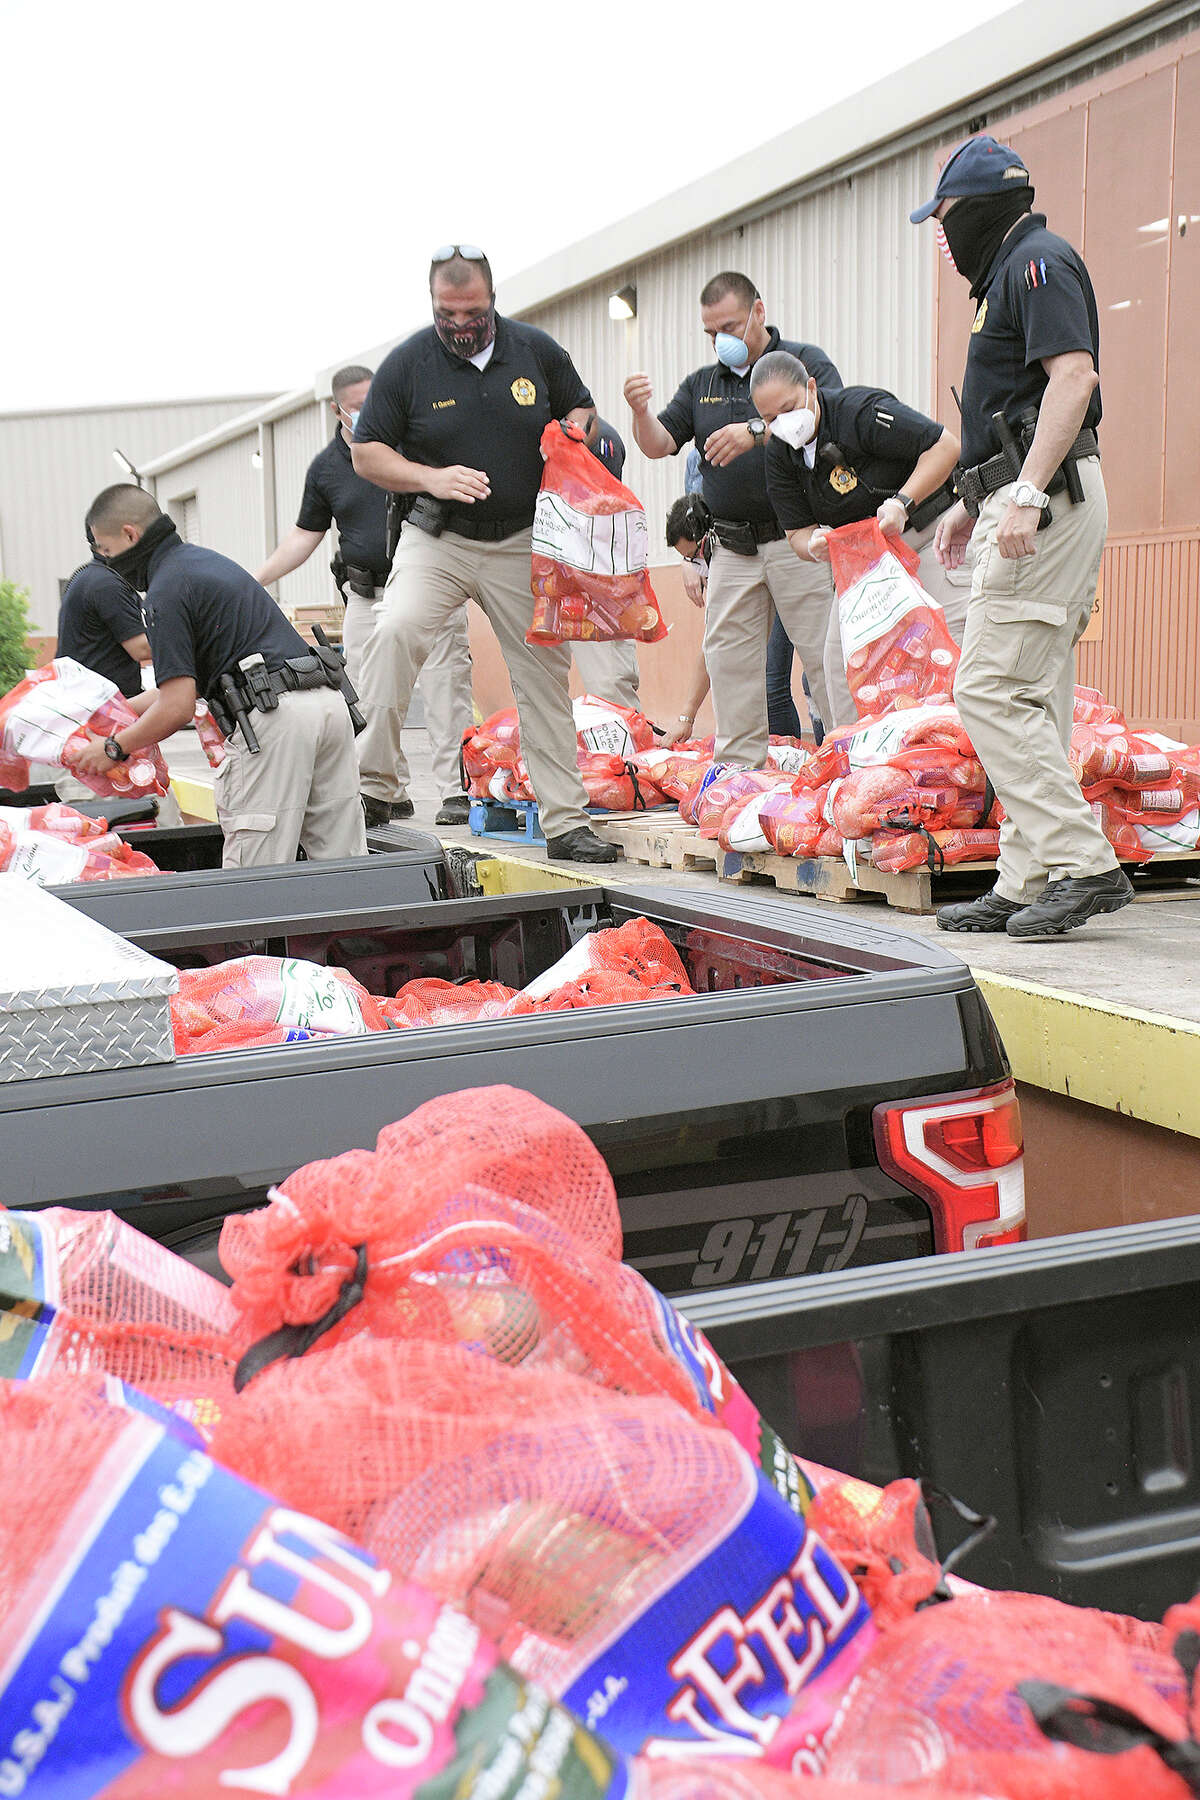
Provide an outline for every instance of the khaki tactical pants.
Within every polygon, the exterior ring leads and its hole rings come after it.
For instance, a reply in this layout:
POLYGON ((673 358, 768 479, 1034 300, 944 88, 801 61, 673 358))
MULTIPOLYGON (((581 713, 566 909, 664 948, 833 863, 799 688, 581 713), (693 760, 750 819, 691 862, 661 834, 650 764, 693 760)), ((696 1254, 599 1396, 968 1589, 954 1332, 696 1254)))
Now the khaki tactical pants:
POLYGON ((532 617, 530 528, 496 543, 470 540, 448 531, 436 538, 407 524, 402 531, 382 607, 363 655, 361 701, 368 723, 358 742, 362 793, 387 800, 403 722, 414 684, 440 636, 462 618, 466 602, 474 598, 489 619, 499 640, 518 703, 522 750, 538 800, 542 830, 548 839, 586 825, 586 798, 576 761, 577 743, 569 696, 569 648, 528 646, 523 639, 532 617))
MULTIPOLYGON (((460 752, 463 733, 473 723, 472 668, 465 608, 461 615, 435 643, 419 680, 431 750, 433 775, 438 794, 443 798, 461 793, 460 752)), ((346 584, 342 590, 346 605, 343 634, 346 668, 352 684, 361 694, 361 671, 364 649, 373 629, 385 591, 378 587, 373 601, 353 593, 346 584)), ((402 749, 398 751, 391 791, 379 797, 391 802, 408 798, 410 771, 402 749)))
POLYGON ((222 867, 235 868, 294 862, 299 845, 314 862, 367 854, 363 812, 359 799, 353 730, 342 694, 326 688, 282 694, 276 710, 250 714, 261 752, 253 754, 245 747, 240 727, 228 741, 228 758, 214 776, 214 797, 225 841, 222 867))
MULTIPOLYGON (((95 801, 98 797, 95 792, 66 771, 56 774, 54 785, 58 800, 66 804, 73 804, 79 800, 95 801)), ((165 796, 157 796, 157 824, 163 827, 173 827, 182 825, 183 819, 179 805, 173 790, 169 789, 165 796)))
POLYGON ((773 604, 802 662, 817 713, 829 728, 834 716, 825 680, 824 651, 834 599, 829 566, 799 560, 785 538, 761 545, 755 556, 743 556, 718 546, 710 562, 705 613, 704 655, 709 673, 716 720, 716 759, 756 768, 765 765, 768 740, 765 667, 773 604))
POLYGON ((1107 500, 1098 456, 1077 463, 1086 500, 1073 508, 1064 492, 1052 498, 1053 523, 1039 535, 1034 555, 1013 561, 1000 558, 995 534, 1011 498, 1011 483, 986 499, 973 535, 977 550, 966 630, 954 695, 963 721, 1008 816, 1001 830, 996 892, 1011 902, 1030 903, 1050 878, 1095 876, 1115 869, 1118 860, 1084 799, 1068 761, 1075 677, 1074 648, 1086 626, 1093 606, 1107 524, 1107 500))
MULTIPOLYGON (((971 577, 966 567, 951 572, 937 563, 933 550, 933 540, 938 520, 920 530, 903 532, 903 542, 918 553, 920 559, 917 578, 924 589, 942 607, 949 636, 961 647, 966 623, 971 577)), ((824 651, 826 685, 834 700, 836 724, 852 723, 857 713, 849 693, 841 641, 839 608, 835 601, 824 651)))
POLYGON ((641 711, 639 692, 639 668, 635 644, 629 640, 616 640, 607 642, 572 642, 569 646, 585 692, 635 711, 641 711))

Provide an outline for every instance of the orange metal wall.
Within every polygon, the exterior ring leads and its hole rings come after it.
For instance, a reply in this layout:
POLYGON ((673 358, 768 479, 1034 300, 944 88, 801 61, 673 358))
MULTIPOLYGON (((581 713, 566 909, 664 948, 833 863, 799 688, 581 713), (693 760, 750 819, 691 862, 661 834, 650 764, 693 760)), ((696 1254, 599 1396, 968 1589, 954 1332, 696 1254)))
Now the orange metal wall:
MULTIPOLYGON (((1096 616, 1079 652, 1079 679, 1102 689, 1137 722, 1155 724, 1195 742, 1200 736, 1200 288, 1200 34, 1194 33, 1024 113, 988 118, 987 130, 1019 150, 1035 181, 1038 210, 1084 254, 1095 286, 1101 320, 1102 452, 1110 505, 1110 528, 1096 616)), ((935 311, 936 414, 949 424, 956 416, 949 384, 959 384, 974 307, 960 278, 940 256, 935 311)), ((935 155, 939 166, 952 144, 935 155)))

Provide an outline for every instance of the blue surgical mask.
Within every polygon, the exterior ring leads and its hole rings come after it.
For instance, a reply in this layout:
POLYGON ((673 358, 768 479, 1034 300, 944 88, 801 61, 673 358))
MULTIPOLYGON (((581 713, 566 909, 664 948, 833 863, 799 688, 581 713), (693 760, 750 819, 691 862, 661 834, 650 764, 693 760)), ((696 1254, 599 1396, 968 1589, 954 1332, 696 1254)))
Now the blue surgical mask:
POLYGON ((744 338, 750 322, 748 317, 742 336, 719 331, 714 338, 714 347, 717 358, 726 366, 734 370, 742 369, 749 360, 749 350, 744 338))
POLYGON ((361 410, 353 410, 348 415, 349 428, 353 432, 361 415, 361 410))
POLYGON ((339 405, 338 412, 341 419, 352 435, 361 415, 361 409, 349 411, 339 405))

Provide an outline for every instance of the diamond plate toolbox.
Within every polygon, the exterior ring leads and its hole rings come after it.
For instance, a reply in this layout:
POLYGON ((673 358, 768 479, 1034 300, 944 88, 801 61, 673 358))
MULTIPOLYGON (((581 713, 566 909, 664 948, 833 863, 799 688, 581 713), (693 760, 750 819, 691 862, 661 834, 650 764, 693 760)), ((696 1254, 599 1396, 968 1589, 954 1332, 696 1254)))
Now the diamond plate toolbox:
POLYGON ((54 896, 14 875, 0 875, 0 1082, 172 1061, 174 1057, 169 1001, 179 984, 175 969, 140 950, 54 896))

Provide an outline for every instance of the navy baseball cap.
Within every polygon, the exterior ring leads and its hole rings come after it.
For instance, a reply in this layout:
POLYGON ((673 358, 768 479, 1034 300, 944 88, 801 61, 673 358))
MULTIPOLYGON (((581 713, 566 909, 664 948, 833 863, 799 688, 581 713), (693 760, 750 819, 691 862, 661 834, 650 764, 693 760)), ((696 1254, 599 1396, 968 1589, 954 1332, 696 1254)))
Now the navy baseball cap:
POLYGON ((910 214, 910 221, 915 224, 928 219, 945 199, 1003 193, 1008 186, 1019 184, 1031 185, 1029 175, 1017 153, 988 135, 979 135, 969 139, 955 150, 942 169, 933 198, 910 214))

